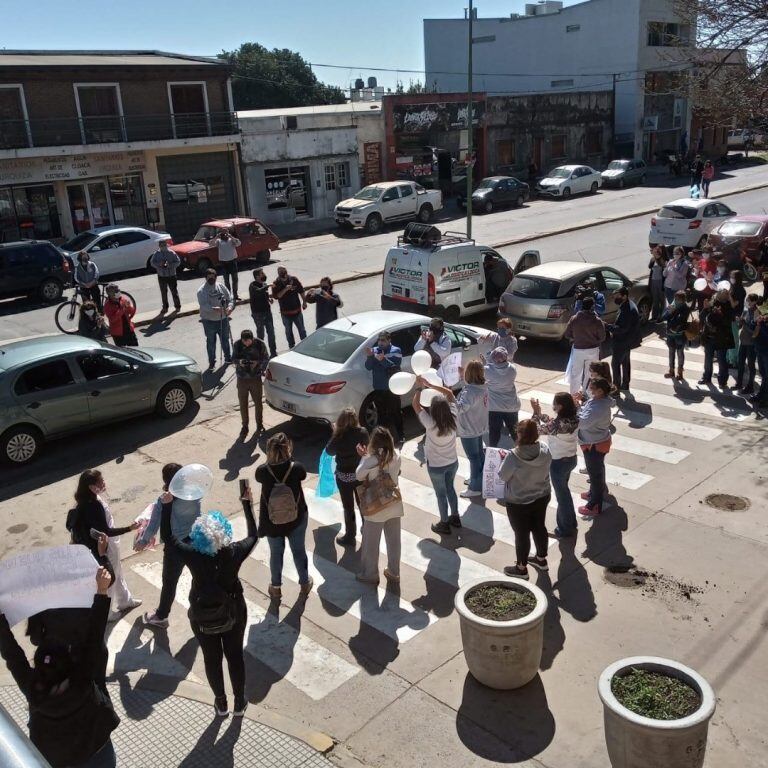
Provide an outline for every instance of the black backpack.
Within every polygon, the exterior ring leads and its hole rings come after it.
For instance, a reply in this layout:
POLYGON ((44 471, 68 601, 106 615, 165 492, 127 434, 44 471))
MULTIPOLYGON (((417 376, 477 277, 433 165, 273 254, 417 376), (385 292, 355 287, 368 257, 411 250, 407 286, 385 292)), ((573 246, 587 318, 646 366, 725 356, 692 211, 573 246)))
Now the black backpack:
POLYGON ((191 600, 188 615, 189 619, 196 624, 202 634, 221 634, 230 631, 236 622, 236 605, 235 596, 224 589, 219 583, 220 567, 220 560, 217 555, 215 563, 215 574, 212 581, 207 581, 196 591, 194 596, 191 600))

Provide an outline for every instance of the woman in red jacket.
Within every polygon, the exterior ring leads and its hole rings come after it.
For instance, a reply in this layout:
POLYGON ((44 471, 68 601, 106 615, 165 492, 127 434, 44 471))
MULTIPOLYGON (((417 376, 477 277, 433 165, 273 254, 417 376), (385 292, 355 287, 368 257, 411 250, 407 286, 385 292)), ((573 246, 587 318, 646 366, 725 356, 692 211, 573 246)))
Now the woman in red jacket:
POLYGON ((106 289, 107 299, 104 305, 104 314, 108 320, 110 333, 116 346, 138 346, 134 325, 131 318, 135 315, 135 305, 120 294, 119 287, 115 284, 109 284, 106 289))

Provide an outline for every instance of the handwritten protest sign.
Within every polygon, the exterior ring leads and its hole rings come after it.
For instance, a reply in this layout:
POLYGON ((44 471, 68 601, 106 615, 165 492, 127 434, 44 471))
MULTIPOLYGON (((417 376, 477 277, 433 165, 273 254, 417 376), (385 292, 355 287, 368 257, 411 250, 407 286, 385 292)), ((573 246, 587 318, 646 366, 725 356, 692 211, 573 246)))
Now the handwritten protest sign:
POLYGON ((442 379, 445 387, 452 387, 459 383, 460 380, 459 369, 462 357, 460 351, 449 355, 444 359, 438 370, 438 373, 442 379))
POLYGON ((485 451, 485 458, 483 470, 483 497, 489 499, 503 499, 505 483, 498 476, 499 470, 509 451, 497 448, 489 447, 485 451))
POLYGON ((23 620, 44 610, 63 607, 86 608, 92 605, 96 589, 95 578, 98 566, 90 551, 80 544, 37 549, 0 561, 0 609, 11 627, 23 620))

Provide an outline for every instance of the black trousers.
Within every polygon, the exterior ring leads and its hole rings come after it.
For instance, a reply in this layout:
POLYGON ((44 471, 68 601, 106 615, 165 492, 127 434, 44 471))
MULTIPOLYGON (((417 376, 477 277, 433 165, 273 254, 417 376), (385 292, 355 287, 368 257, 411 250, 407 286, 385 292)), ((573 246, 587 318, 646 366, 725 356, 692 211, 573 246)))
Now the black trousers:
POLYGON ((220 262, 224 279, 225 285, 232 293, 233 297, 238 297, 238 263, 236 259, 225 262, 220 262), (230 277, 231 279, 231 286, 230 283, 230 277))
POLYGON ((394 439, 398 438, 402 439, 404 435, 402 411, 400 397, 387 390, 374 390, 374 401, 376 405, 379 417, 379 425, 388 428, 393 434, 394 439))
POLYGON ((525 504, 506 504, 509 521, 515 534, 515 542, 517 563, 523 566, 527 565, 530 552, 532 535, 536 548, 537 557, 546 558, 548 549, 548 537, 546 527, 546 512, 550 499, 550 494, 525 504))
POLYGON ((355 536, 357 531, 355 508, 356 498, 355 488, 360 484, 358 481, 349 482, 341 481, 338 477, 336 478, 344 513, 345 535, 355 536))
POLYGON ((178 292, 177 278, 168 276, 158 276, 158 281, 161 293, 162 305, 163 310, 167 311, 169 307, 168 298, 168 294, 169 288, 173 300, 175 309, 179 310, 181 306, 180 300, 178 292))
POLYGON ((237 609, 238 616, 235 625, 227 632, 219 634, 202 634, 194 622, 189 622, 202 650, 206 677, 215 697, 225 697, 223 667, 223 659, 226 658, 234 697, 244 697, 245 689, 245 670, 243 642, 247 620, 247 614, 244 597, 239 594, 237 609))
POLYGON ((169 615, 175 598, 177 586, 180 576, 185 566, 183 561, 175 547, 167 543, 164 547, 162 567, 162 585, 159 603, 156 613, 159 618, 166 619, 169 615))
POLYGON ((618 388, 628 388, 630 383, 631 373, 630 348, 614 348, 611 359, 612 374, 614 385, 618 388))
POLYGON ((89 299, 94 302, 100 314, 103 313, 103 307, 101 297, 101 291, 100 286, 97 284, 89 288, 81 287, 81 294, 84 300, 88 300, 89 299))

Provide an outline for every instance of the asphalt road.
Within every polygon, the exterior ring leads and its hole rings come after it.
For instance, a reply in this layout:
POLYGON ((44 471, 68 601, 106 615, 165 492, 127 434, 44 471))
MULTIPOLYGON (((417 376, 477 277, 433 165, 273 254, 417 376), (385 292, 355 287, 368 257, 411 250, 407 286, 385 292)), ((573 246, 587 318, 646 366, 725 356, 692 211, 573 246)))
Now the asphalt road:
MULTIPOLYGON (((523 237, 535 237, 574 226, 591 225, 586 229, 500 249, 513 261, 524 248, 539 248, 544 260, 573 259, 609 263, 633 275, 641 273, 645 267, 647 251, 648 214, 606 225, 602 221, 657 206, 687 193, 687 184, 672 188, 670 178, 651 178, 646 186, 620 190, 610 190, 566 201, 536 200, 517 210, 505 210, 473 218, 474 236, 479 243, 496 244, 523 237)), ((308 284, 316 283, 324 275, 339 276, 370 272, 382 268, 387 251, 402 229, 393 226, 387 232, 371 237, 359 233, 339 232, 290 241, 274 254, 275 260, 288 265, 290 270, 308 284)), ((53 319, 55 308, 26 298, 0 301, 0 341, 52 332, 56 330, 53 319)), ((119 283, 136 298, 139 313, 159 308, 159 293, 154 275, 141 274, 121 277, 119 283)), ((768 170, 761 165, 730 170, 712 185, 713 195, 768 182, 768 170)), ((740 212, 763 212, 765 191, 756 191, 728 197, 728 204, 740 212)), ((451 206, 435 223, 443 229, 465 230, 467 221, 451 206)), ((182 303, 194 302, 200 277, 185 273, 179 283, 182 303)), ((251 278, 251 265, 244 265, 240 278, 245 285, 251 278)), ((266 268, 270 279, 277 269, 275 264, 266 268)), ((343 288, 344 294, 351 290, 347 283, 343 288)), ((369 297, 377 296, 378 288, 369 297)))

